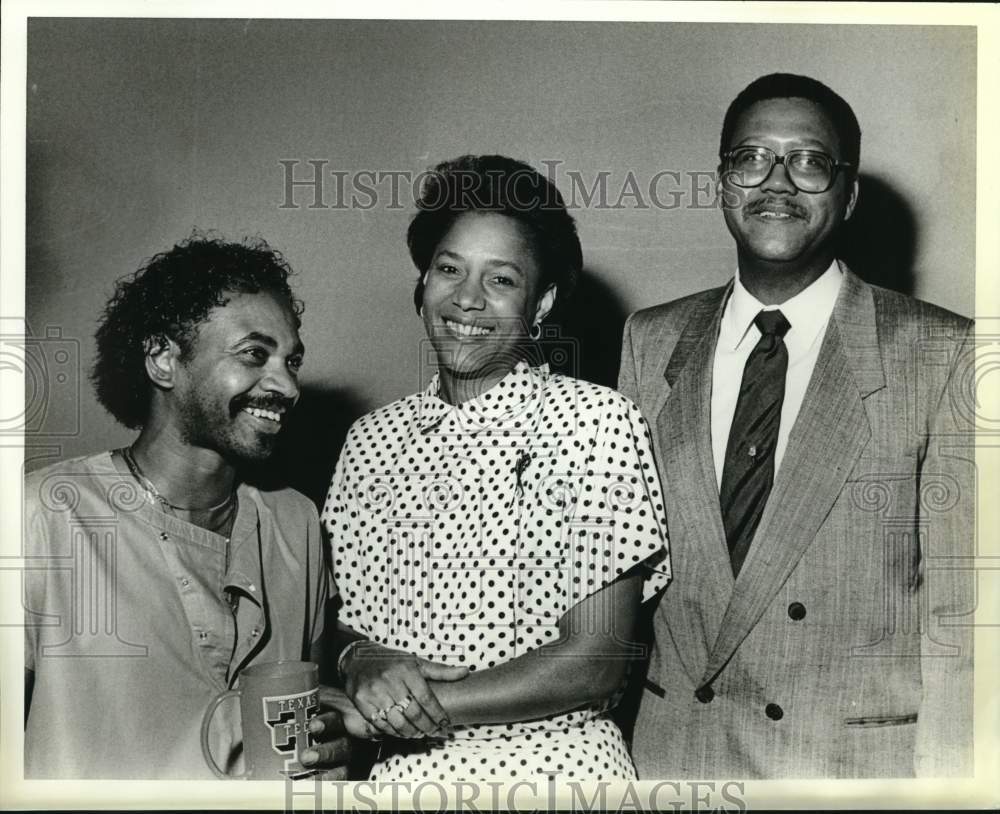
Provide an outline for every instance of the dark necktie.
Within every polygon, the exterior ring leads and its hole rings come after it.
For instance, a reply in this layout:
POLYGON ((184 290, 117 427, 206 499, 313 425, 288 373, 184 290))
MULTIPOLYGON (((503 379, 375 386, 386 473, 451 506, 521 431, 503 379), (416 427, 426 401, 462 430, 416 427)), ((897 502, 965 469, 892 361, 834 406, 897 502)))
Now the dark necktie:
POLYGON ((775 455, 788 361, 787 351, 783 338, 791 326, 780 310, 760 311, 753 321, 763 335, 751 352, 745 364, 739 395, 727 445, 720 494, 720 503, 733 572, 737 576, 746 557, 772 486, 775 468, 775 455))

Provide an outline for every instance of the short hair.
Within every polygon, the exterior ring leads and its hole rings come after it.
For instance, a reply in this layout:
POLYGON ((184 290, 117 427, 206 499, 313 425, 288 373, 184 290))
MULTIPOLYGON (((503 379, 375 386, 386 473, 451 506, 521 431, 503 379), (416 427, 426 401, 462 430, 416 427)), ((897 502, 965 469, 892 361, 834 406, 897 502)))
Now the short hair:
POLYGON ((843 155, 834 158, 851 163, 851 172, 857 173, 859 167, 861 134, 859 123, 851 107, 840 95, 824 84, 810 77, 785 73, 774 73, 756 79, 740 92, 730 105, 725 115, 721 134, 719 152, 720 159, 729 150, 732 136, 739 118, 756 102, 777 98, 802 98, 813 102, 823 109, 836 131, 843 155))
POLYGON ((287 281, 292 272, 284 258, 261 238, 249 238, 239 243, 222 241, 195 232, 192 236, 148 260, 134 273, 118 280, 113 294, 105 307, 96 332, 96 359, 90 374, 98 400, 119 422, 131 429, 141 428, 147 420, 151 398, 151 386, 144 366, 149 342, 163 343, 170 337, 180 346, 183 359, 191 354, 197 337, 197 329, 213 308, 227 304, 230 294, 269 291, 287 300, 298 328, 303 306, 294 296, 287 281))
POLYGON ((572 292, 583 265, 582 251, 574 220, 567 210, 563 197, 554 184, 526 163, 500 155, 467 155, 439 164, 427 174, 417 201, 418 210, 412 219, 407 232, 407 242, 411 258, 420 274, 414 292, 414 304, 419 314, 424 290, 423 275, 428 270, 438 244, 459 216, 468 212, 498 213, 513 218, 526 227, 541 271, 540 294, 553 284, 557 286, 557 304, 561 304, 572 292))

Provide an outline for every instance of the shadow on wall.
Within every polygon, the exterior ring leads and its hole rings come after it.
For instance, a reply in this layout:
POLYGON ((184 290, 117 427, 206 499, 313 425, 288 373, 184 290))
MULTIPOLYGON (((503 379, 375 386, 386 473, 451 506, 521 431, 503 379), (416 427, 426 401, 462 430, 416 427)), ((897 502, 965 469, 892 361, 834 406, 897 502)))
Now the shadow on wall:
POLYGON ((915 283, 913 266, 916 255, 917 225, 913 209, 903 196, 884 178, 862 173, 860 177, 860 194, 855 212, 844 228, 839 256, 843 258, 854 272, 867 282, 913 296, 915 283))
POLYGON ((615 290, 594 273, 585 270, 581 273, 575 293, 550 323, 543 326, 543 335, 539 341, 546 359, 553 371, 581 378, 594 383, 614 388, 616 385, 624 323, 628 315, 625 305, 615 290))
POLYGON ((288 426, 282 432, 274 455, 260 468, 246 474, 248 479, 265 488, 271 485, 291 486, 306 495, 321 509, 330 485, 333 471, 350 426, 369 409, 352 391, 309 385, 303 387, 299 402, 292 413, 288 426))

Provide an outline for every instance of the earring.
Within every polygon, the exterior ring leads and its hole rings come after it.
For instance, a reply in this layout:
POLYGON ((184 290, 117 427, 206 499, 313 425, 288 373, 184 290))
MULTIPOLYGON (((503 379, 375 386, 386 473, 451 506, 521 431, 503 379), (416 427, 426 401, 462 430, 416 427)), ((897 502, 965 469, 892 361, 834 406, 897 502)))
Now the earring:
POLYGON ((534 323, 531 327, 529 331, 529 337, 533 340, 538 340, 541 335, 541 328, 539 323, 534 323))

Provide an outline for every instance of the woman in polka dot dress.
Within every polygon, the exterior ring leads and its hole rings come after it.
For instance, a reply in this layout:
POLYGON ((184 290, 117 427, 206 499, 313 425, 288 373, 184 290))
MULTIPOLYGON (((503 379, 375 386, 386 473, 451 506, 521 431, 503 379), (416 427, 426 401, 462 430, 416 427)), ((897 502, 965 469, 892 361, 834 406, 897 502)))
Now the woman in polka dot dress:
POLYGON ((635 405, 613 391, 529 364, 541 321, 570 289, 583 263, 575 226, 556 187, 527 165, 501 156, 469 156, 439 165, 426 183, 407 236, 411 255, 421 274, 414 298, 437 359, 438 370, 427 389, 366 415, 351 428, 321 517, 330 535, 343 624, 361 638, 340 656, 346 720, 365 720, 385 738, 372 780, 512 780, 553 773, 558 779, 635 779, 635 772, 619 731, 607 714, 639 649, 630 643, 640 601, 665 586, 669 576, 661 498, 646 425, 635 405))

